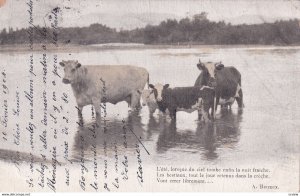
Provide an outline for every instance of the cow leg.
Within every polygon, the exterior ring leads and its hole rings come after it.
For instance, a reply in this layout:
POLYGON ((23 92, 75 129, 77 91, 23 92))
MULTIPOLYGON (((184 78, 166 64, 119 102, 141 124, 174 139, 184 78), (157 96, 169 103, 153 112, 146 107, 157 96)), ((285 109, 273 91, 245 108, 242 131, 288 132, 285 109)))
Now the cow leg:
POLYGON ((235 99, 232 101, 234 102, 229 103, 229 110, 233 109, 232 108, 233 103, 234 103, 235 99))
POLYGON ((172 120, 176 120, 176 109, 174 108, 168 108, 170 115, 170 116, 172 120))
POLYGON ((213 99, 211 106, 209 106, 208 111, 209 113, 209 108, 211 108, 211 116, 214 120, 215 116, 215 112, 216 113, 219 102, 220 97, 217 97, 213 99))
POLYGON ((208 111, 205 111, 203 108, 202 111, 201 121, 204 121, 206 124, 206 122, 210 122, 209 118, 208 111))
POLYGON ((125 101, 128 105, 129 109, 129 113, 131 110, 131 106, 130 108, 131 104, 131 96, 128 96, 125 100, 125 101))
POLYGON ((238 104, 239 109, 242 109, 244 107, 243 100, 243 94, 242 89, 240 89, 238 95, 240 96, 236 97, 236 100, 238 104))
POLYGON ((83 126, 83 117, 82 113, 83 109, 83 106, 79 106, 79 104, 76 108, 78 113, 78 122, 80 126, 83 126))
POLYGON ((83 118, 82 112, 83 110, 83 106, 79 106, 79 105, 76 107, 77 109, 79 121, 80 119, 82 122, 83 118))
POLYGON ((200 108, 198 111, 198 120, 201 120, 202 118, 202 110, 200 108))
POLYGON ((149 106, 148 105, 149 109, 149 116, 153 116, 154 112, 155 112, 156 108, 153 108, 149 106))
POLYGON ((141 108, 140 101, 140 95, 141 97, 140 93, 139 93, 136 91, 132 91, 131 96, 131 102, 130 106, 132 110, 139 110, 141 108))
MULTIPOLYGON (((213 108, 212 105, 214 104, 210 105, 209 102, 204 102, 202 108, 202 113, 201 111, 202 115, 202 119, 201 120, 205 122, 206 124, 206 122, 210 122, 209 117, 209 109, 212 107, 213 108)), ((212 116, 213 118, 213 113, 212 116)), ((211 110, 213 111, 213 109, 211 110)))
POLYGON ((220 97, 218 95, 216 98, 215 108, 215 112, 216 112, 219 104, 220 97))
POLYGON ((203 103, 201 102, 203 102, 201 97, 200 99, 199 97, 198 102, 199 102, 198 111, 198 120, 201 120, 202 118, 202 117, 203 103))
POLYGON ((230 111, 232 108, 232 104, 229 104, 228 106, 230 111))
POLYGON ((100 100, 102 99, 98 99, 94 98, 92 101, 93 103, 94 109, 95 107, 96 119, 97 121, 101 121, 101 101, 100 100))

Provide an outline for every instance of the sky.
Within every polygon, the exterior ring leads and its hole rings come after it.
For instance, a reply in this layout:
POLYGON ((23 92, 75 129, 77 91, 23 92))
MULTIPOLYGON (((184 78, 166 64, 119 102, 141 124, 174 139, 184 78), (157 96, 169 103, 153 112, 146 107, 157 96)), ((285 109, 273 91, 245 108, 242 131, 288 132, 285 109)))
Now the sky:
MULTIPOLYGON (((267 22, 273 22, 277 20, 295 19, 294 18, 300 19, 300 0, 33 0, 34 25, 44 25, 46 16, 53 8, 58 7, 62 8, 59 17, 59 27, 88 26, 94 23, 101 23, 113 28, 122 29, 133 29, 139 27, 143 27, 148 24, 155 25, 166 19, 180 19, 186 17, 191 17, 202 12, 207 12, 209 20, 218 21, 222 21, 229 22, 233 24, 243 24, 241 23, 251 24, 267 22)), ((11 27, 14 29, 28 27, 29 15, 27 11, 28 7, 26 4, 30 0, 6 0, 6 3, 0 7, 0 29, 11 27)))

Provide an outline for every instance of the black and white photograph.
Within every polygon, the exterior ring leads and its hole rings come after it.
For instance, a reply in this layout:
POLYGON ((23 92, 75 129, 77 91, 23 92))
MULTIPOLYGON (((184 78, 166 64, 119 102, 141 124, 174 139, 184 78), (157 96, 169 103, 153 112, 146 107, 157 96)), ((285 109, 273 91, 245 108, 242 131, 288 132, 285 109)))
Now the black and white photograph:
POLYGON ((0 0, 0 180, 0 193, 116 192, 248 192, 252 193, 271 192, 299 195, 300 109, 299 105, 300 87, 300 1, 296 0, 82 0, 0 0))

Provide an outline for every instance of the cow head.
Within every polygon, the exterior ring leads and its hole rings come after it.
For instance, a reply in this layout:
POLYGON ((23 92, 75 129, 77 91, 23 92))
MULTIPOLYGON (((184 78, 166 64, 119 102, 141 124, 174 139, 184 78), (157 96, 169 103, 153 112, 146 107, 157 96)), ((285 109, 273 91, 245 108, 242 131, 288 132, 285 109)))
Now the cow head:
POLYGON ((216 86, 216 70, 220 70, 224 68, 224 66, 221 62, 217 63, 209 62, 203 63, 199 58, 199 63, 197 65, 198 69, 202 71, 202 85, 215 86, 216 86))
POLYGON ((168 88, 169 86, 169 84, 167 84, 163 85, 159 83, 155 85, 151 84, 149 84, 149 87, 153 89, 153 91, 155 98, 157 102, 161 102, 162 100, 162 94, 163 90, 168 88))
POLYGON ((77 61, 73 60, 64 61, 63 59, 63 61, 59 63, 64 69, 64 77, 62 81, 63 83, 67 84, 71 84, 75 82, 76 82, 77 79, 82 77, 81 75, 84 70, 81 66, 81 64, 76 60, 77 61))
POLYGON ((141 95, 142 101, 142 106, 146 106, 148 104, 146 103, 154 102, 156 101, 154 96, 154 92, 155 91, 146 89, 144 90, 137 90, 137 92, 141 95))

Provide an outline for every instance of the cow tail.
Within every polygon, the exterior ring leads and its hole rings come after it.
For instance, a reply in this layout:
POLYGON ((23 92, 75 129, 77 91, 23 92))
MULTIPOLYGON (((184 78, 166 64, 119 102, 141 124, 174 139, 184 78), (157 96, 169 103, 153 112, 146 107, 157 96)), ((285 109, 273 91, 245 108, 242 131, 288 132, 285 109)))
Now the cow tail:
POLYGON ((149 85, 149 72, 148 75, 147 81, 148 89, 150 88, 149 85))
MULTIPOLYGON (((242 88, 241 82, 241 78, 240 76, 239 83, 241 90, 242 88)), ((244 101, 243 99, 242 105, 243 103, 242 107, 244 108, 245 106, 244 101)))

